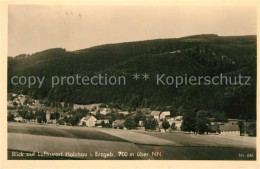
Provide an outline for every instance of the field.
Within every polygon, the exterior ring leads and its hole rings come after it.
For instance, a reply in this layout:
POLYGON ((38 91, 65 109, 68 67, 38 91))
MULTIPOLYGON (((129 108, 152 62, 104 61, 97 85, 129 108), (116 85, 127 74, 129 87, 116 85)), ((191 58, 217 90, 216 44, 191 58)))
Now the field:
POLYGON ((255 138, 235 137, 226 137, 211 135, 202 135, 179 133, 169 133, 147 132, 135 130, 123 130, 96 128, 76 127, 64 126, 39 125, 18 123, 8 123, 8 158, 11 159, 108 159, 112 160, 119 159, 134 159, 139 160, 152 159, 156 160, 160 159, 167 160, 246 160, 256 160, 256 149, 255 138))

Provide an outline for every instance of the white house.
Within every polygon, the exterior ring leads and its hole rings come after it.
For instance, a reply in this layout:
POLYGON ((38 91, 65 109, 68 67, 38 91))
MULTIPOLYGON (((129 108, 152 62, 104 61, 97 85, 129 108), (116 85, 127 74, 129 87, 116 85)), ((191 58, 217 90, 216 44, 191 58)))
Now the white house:
POLYGON ((165 111, 161 113, 160 116, 160 120, 163 120, 167 118, 168 117, 170 117, 170 111, 165 111))
POLYGON ((88 116, 84 117, 80 120, 78 125, 84 126, 82 125, 84 125, 88 127, 94 127, 96 124, 97 120, 94 116, 86 115, 88 116))
POLYGON ((22 122, 23 120, 23 119, 19 114, 13 119, 18 122, 22 122))
POLYGON ((159 120, 160 112, 161 111, 153 111, 152 110, 151 115, 154 116, 154 119, 159 120))
POLYGON ((138 125, 139 127, 143 127, 144 126, 144 122, 143 121, 139 121, 138 125))

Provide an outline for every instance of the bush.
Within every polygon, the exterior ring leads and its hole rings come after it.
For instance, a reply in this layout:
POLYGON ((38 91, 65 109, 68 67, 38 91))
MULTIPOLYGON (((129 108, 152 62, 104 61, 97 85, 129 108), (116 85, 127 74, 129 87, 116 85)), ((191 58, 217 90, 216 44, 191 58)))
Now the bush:
POLYGON ((165 120, 164 120, 162 124, 162 126, 164 129, 165 130, 169 128, 170 126, 169 122, 165 120))
POLYGON ((66 122, 62 119, 58 120, 58 122, 59 125, 64 125, 65 123, 66 122))
POLYGON ((256 136, 256 122, 252 122, 254 123, 250 123, 247 128, 247 132, 248 136, 256 136))
POLYGON ((198 110, 196 117, 196 131, 200 134, 202 134, 206 132, 209 132, 211 127, 209 126, 211 125, 209 119, 207 118, 208 112, 203 110, 199 111, 198 110))
POLYGON ((9 112, 7 119, 7 121, 14 121, 14 115, 10 113, 9 112))
POLYGON ((171 126, 171 130, 176 130, 177 128, 175 123, 172 123, 171 126))

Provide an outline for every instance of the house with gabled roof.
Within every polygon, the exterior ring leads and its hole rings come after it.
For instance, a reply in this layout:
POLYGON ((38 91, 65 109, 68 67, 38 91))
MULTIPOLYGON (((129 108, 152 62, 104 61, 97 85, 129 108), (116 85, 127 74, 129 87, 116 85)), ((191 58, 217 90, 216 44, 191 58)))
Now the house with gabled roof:
POLYGON ((97 120, 94 116, 88 115, 87 116, 82 118, 79 122, 78 125, 82 126, 91 127, 95 127, 97 120))
POLYGON ((236 124, 226 124, 224 125, 219 125, 219 127, 220 135, 231 136, 240 136, 240 129, 238 125, 236 124))
POLYGON ((112 124, 112 126, 113 128, 122 129, 125 127, 125 120, 115 120, 112 124))
POLYGON ((160 111, 152 111, 151 114, 154 118, 154 119, 159 120, 160 118, 159 119, 160 115, 160 111))
POLYGON ((160 120, 163 120, 170 117, 170 111, 165 111, 161 113, 160 116, 160 120))

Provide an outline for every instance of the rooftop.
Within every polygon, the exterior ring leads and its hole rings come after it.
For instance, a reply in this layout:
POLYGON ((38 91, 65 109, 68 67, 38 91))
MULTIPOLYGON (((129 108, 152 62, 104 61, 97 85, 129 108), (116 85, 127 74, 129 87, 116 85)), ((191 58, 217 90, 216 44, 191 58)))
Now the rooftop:
POLYGON ((227 124, 225 125, 219 125, 220 132, 221 131, 225 131, 223 132, 228 131, 240 131, 240 129, 238 125, 231 125, 227 124))

